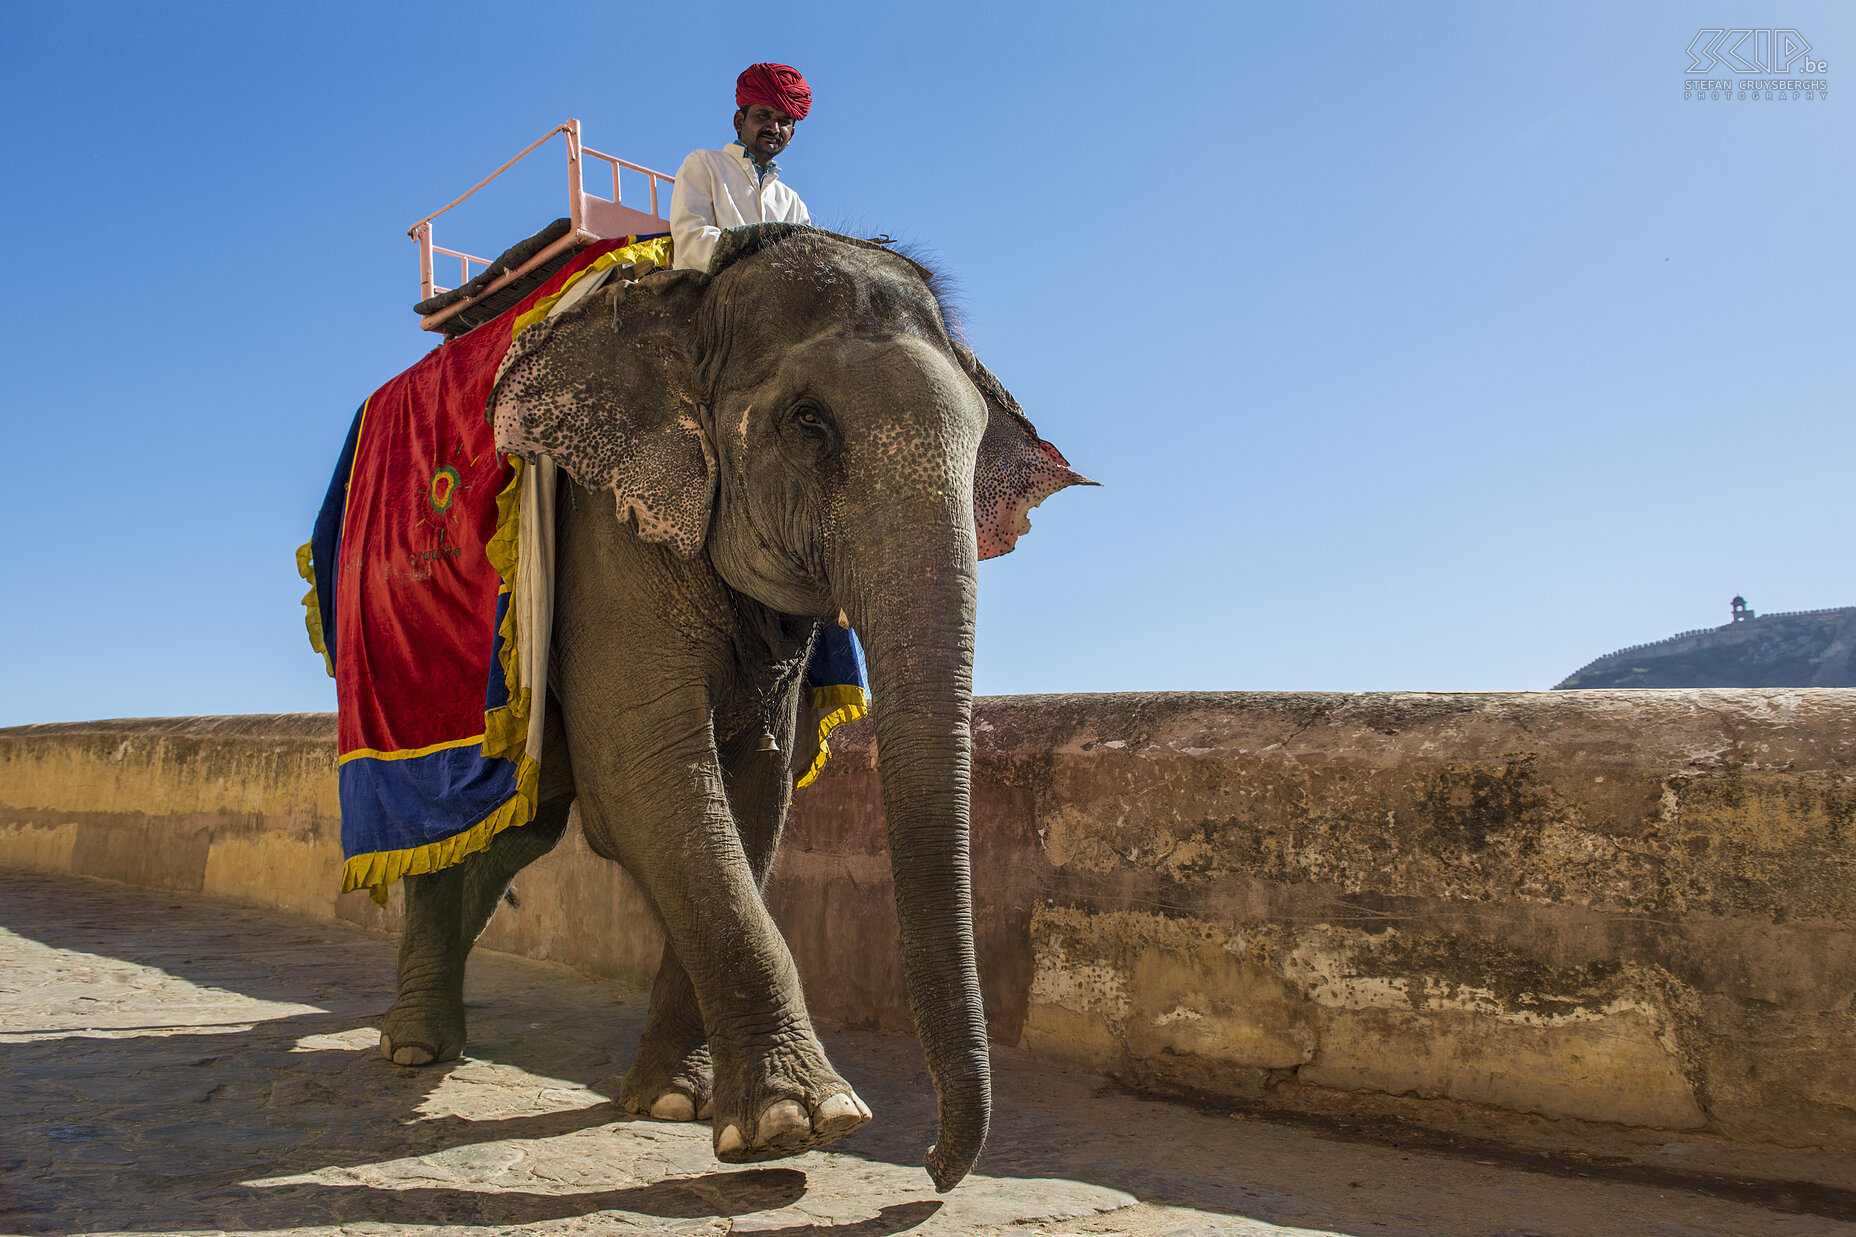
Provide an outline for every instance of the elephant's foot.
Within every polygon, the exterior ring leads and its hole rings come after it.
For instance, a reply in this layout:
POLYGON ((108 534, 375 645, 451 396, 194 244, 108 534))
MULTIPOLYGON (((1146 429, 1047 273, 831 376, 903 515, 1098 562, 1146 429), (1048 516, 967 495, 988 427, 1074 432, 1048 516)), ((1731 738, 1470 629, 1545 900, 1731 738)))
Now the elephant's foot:
POLYGON ((683 1050, 656 1047, 647 1042, 642 1044, 620 1086, 618 1099, 621 1106, 631 1112, 664 1121, 692 1121, 709 1116, 713 1077, 709 1052, 705 1044, 683 1050))
POLYGON ((464 1013, 462 1007, 436 1014, 428 1004, 411 1002, 402 996, 382 1020, 380 1046, 381 1055, 401 1066, 413 1067, 454 1059, 462 1055, 466 1040, 464 1013))
POLYGON ((871 1120, 871 1111, 844 1080, 832 1070, 814 1041, 812 1051, 776 1049, 740 1069, 719 1071, 714 1106, 714 1149, 718 1159, 730 1163, 752 1163, 796 1155, 833 1143, 871 1120))

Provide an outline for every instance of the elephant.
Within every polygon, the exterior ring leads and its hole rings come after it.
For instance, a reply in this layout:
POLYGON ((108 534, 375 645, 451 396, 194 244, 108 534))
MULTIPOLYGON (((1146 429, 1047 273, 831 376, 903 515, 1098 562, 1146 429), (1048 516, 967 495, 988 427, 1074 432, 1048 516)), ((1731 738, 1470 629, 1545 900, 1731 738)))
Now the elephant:
POLYGON ((667 1120, 713 1119, 713 1153, 728 1164, 778 1159, 832 1143, 871 1119, 870 1109, 832 1067, 808 1014, 797 970, 762 897, 790 802, 803 661, 820 621, 849 621, 865 642, 908 998, 937 1097, 937 1131, 924 1163, 938 1191, 952 1189, 974 1165, 991 1118, 989 1058, 974 946, 969 850, 971 681, 978 559, 1012 549, 1030 507, 1082 478, 1040 437, 1005 388, 951 332, 930 271, 887 247, 796 224, 759 224, 726 232, 707 271, 660 271, 600 290, 516 340, 489 400, 499 450, 552 458, 564 474, 556 521, 556 596, 541 787, 536 817, 457 866, 407 879, 396 1001, 382 1023, 381 1052, 408 1067, 455 1057, 464 1049, 463 975, 466 955, 518 870, 556 844, 576 800, 589 848, 627 869, 660 919, 666 940, 640 1044, 616 1098, 628 1111, 667 1120))

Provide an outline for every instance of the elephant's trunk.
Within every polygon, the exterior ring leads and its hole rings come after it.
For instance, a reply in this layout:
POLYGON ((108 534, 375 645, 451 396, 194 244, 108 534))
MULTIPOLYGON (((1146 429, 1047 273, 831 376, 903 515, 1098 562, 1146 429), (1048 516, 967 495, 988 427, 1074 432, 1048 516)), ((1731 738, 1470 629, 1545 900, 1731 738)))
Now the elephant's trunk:
POLYGON ((925 1163, 937 1190, 948 1191, 969 1172, 985 1141, 990 1115, 989 1055, 974 944, 969 844, 971 686, 977 567, 969 508, 951 503, 955 525, 925 536, 918 524, 908 537, 874 547, 846 572, 854 581, 850 611, 867 649, 872 683, 872 704, 900 928, 901 952, 912 1013, 937 1094, 938 1132, 925 1163))

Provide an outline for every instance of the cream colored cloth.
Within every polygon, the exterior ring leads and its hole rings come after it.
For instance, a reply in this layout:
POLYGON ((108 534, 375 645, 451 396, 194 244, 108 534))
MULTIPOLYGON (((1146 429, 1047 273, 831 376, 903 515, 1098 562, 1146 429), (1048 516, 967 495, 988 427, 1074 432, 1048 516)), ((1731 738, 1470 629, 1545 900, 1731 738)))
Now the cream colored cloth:
MULTIPOLYGON (((546 709, 547 674, 551 642, 555 555, 555 508, 558 468, 551 458, 539 455, 527 463, 520 499, 518 553, 516 584, 512 601, 517 613, 517 659, 519 682, 531 692, 526 751, 531 759, 540 762, 546 709)), ((547 314, 551 319, 604 285, 611 278, 614 268, 575 282, 547 314)))
POLYGON ((542 455, 528 465, 521 495, 517 582, 513 602, 517 608, 518 658, 520 681, 531 690, 526 752, 535 761, 541 760, 552 622, 555 523, 554 518, 558 470, 553 460, 542 455))
POLYGON ((750 157, 739 143, 729 143, 721 150, 692 150, 677 172, 670 217, 675 269, 707 270, 722 229, 760 222, 810 223, 809 212, 797 194, 780 180, 778 164, 769 164, 764 180, 757 177, 750 157))

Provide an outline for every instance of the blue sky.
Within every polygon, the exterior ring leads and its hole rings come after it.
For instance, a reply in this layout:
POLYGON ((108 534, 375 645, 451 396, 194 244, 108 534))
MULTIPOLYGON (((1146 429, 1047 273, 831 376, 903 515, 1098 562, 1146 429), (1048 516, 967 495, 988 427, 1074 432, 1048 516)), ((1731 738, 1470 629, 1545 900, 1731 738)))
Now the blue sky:
MULTIPOLYGON (((10 289, 0 313, 10 376, 0 406, 14 461, 0 645, 10 652, 0 724, 110 716, 332 709, 333 690, 303 634, 295 566, 353 408, 436 339, 416 330, 416 251, 404 229, 563 118, 581 118, 589 145, 672 172, 686 150, 727 140, 734 74, 753 59, 792 62, 813 81, 816 107, 781 164, 819 218, 924 243, 961 282, 971 342, 1078 468, 1105 485, 1053 497, 1016 553, 984 566, 976 687, 984 693, 1145 689, 1535 689, 1613 648, 1723 621, 1736 591, 1762 611, 1856 604, 1849 474, 1856 452, 1852 230, 1856 121, 1843 86, 1822 101, 1683 101, 1685 51, 1702 25, 1796 28, 1840 84, 1856 41, 1856 8, 1819 3, 1695 5, 1069 4, 710 6, 707 29, 618 5, 392 4, 12 6, 0 17, 1 205, 10 289)), ((558 154, 471 207, 440 241, 492 253, 563 211, 558 154)))

